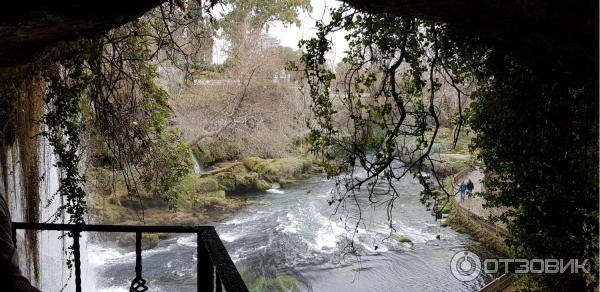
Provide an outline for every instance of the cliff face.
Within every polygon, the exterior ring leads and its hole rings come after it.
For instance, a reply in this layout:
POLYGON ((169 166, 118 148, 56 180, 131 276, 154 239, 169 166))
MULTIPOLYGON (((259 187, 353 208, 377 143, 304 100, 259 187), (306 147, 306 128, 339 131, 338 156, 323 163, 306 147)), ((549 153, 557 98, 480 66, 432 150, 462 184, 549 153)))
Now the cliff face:
POLYGON ((394 14, 438 21, 450 24, 462 31, 473 35, 490 44, 514 54, 535 66, 547 63, 559 63, 563 70, 584 78, 598 76, 598 37, 599 33, 598 20, 598 1, 586 0, 563 1, 559 0, 494 0, 490 1, 480 0, 343 0, 352 5, 373 13, 382 12, 390 12, 394 14))
MULTIPOLYGON (((523 59, 542 64, 546 62, 560 62, 564 69, 572 72, 577 75, 590 74, 597 77, 598 55, 598 1, 586 0, 565 1, 553 0, 535 0, 529 1, 511 0, 499 1, 465 0, 344 0, 349 4, 373 13, 385 12, 445 22, 474 35, 496 46, 521 56, 523 59)), ((138 17, 165 0, 123 1, 116 0, 92 1, 66 0, 58 1, 31 0, 33 1, 12 1, 10 7, 0 10, 0 75, 13 75, 15 66, 28 63, 36 54, 56 42, 105 31, 121 25, 138 17)))
POLYGON ((11 1, 10 7, 7 6, 0 10, 0 68, 6 69, 13 66, 26 63, 43 50, 54 43, 61 41, 105 31, 121 25, 138 17, 145 12, 165 1, 163 0, 126 1, 113 0, 93 1, 68 0, 54 1, 34 0, 32 1, 11 1))
MULTIPOLYGON (((565 1, 551 0, 534 0, 528 1, 510 0, 500 1, 464 0, 344 0, 349 4, 373 13, 384 12, 446 22, 465 31, 472 32, 483 39, 512 51, 539 59, 548 56, 561 56, 580 65, 587 63, 598 63, 598 1, 586 0, 565 1)), ((128 1, 111 0, 95 1, 64 0, 58 1, 31 0, 33 1, 11 1, 11 5, 0 11, 0 68, 26 63, 38 52, 58 41, 96 33, 116 27, 134 19, 143 13, 165 1, 163 0, 128 1)))

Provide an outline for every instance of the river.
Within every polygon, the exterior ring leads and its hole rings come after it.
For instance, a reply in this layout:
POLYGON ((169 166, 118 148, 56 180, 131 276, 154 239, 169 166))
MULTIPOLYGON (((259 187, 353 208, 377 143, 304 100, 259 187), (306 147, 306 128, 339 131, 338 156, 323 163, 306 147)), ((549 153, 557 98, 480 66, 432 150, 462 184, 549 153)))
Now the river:
MULTIPOLYGON (((364 222, 356 231, 353 223, 357 213, 356 206, 347 206, 347 212, 334 213, 335 204, 330 206, 327 202, 334 188, 334 181, 318 177, 302 183, 249 196, 250 204, 225 221, 213 223, 248 287, 266 291, 288 290, 299 291, 475 291, 491 279, 483 277, 466 283, 454 278, 450 272, 450 260, 456 252, 470 248, 474 242, 467 236, 441 226, 419 201, 420 184, 408 176, 394 185, 401 191, 392 213, 394 231, 390 231, 385 208, 362 208, 364 222), (401 243, 394 239, 398 235, 408 237, 413 243, 401 243), (348 244, 354 235, 354 249, 348 244)), ((143 252, 143 275, 149 282, 150 291, 195 291, 196 275, 196 237, 185 235, 161 241, 158 247, 143 252)), ((95 269, 97 290, 107 292, 128 291, 128 286, 134 275, 134 252, 125 253, 97 244, 91 246, 89 251, 90 265, 95 269)))

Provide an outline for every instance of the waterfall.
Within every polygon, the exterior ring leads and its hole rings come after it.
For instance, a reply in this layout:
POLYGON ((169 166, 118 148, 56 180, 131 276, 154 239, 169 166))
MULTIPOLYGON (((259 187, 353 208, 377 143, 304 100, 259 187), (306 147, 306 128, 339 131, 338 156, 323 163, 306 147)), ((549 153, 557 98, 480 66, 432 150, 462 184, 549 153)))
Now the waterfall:
POLYGON ((205 172, 196 156, 195 156, 193 152, 192 153, 192 158, 194 165, 194 171, 197 175, 198 174, 205 172))
MULTIPOLYGON (((40 234, 39 242, 40 262, 41 269, 39 286, 44 291, 59 291, 66 283, 70 284, 63 291, 74 291, 74 270, 72 271, 73 275, 69 280, 70 272, 66 266, 66 261, 68 256, 65 252, 72 243, 72 238, 68 237, 63 237, 63 232, 55 231, 45 231, 40 234), (56 280, 61 278, 61 282, 56 280)), ((51 222, 62 203, 62 199, 59 195, 53 196, 58 191, 61 172, 56 166, 56 158, 53 150, 46 139, 42 139, 40 147, 40 172, 43 178, 40 184, 40 195, 41 207, 40 222, 51 222)), ((81 236, 80 241, 81 251, 82 285, 83 291, 93 291, 94 282, 93 271, 88 268, 89 258, 87 253, 88 237, 88 233, 83 232, 81 236)), ((66 223, 68 216, 67 214, 62 214, 61 223, 66 223)))
MULTIPOLYGON (((39 275, 38 281, 34 278, 33 265, 28 254, 27 243, 24 230, 17 230, 18 251, 21 269, 34 285, 44 291, 75 291, 74 268, 70 271, 66 266, 66 262, 69 256, 68 247, 72 245, 72 237, 62 236, 64 232, 54 231, 38 231, 39 275)), ((40 138, 38 152, 40 173, 41 175, 39 187, 40 203, 40 222, 51 222, 61 205, 62 198, 58 195, 54 196, 58 189, 61 172, 56 166, 56 158, 52 148, 46 138, 40 138)), ((13 222, 24 222, 26 217, 24 212, 26 201, 24 190, 22 185, 21 164, 19 160, 19 147, 16 145, 8 149, 6 165, 6 184, 7 198, 13 222)), ((83 291, 94 291, 95 281, 93 270, 89 266, 87 233, 83 233, 80 239, 81 251, 81 271, 83 291)), ((69 219, 63 214, 59 223, 64 223, 69 219)))

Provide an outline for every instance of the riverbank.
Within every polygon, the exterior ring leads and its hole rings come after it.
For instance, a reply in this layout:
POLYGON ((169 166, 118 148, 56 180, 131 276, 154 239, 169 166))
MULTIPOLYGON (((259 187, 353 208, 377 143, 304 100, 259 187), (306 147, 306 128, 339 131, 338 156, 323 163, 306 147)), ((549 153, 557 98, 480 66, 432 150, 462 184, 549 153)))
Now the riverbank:
MULTIPOLYGON (((482 207, 486 200, 478 196, 467 198, 463 207, 458 196, 458 184, 471 178, 475 185, 475 193, 483 190, 483 172, 473 170, 482 166, 482 162, 476 160, 469 149, 469 145, 472 137, 466 133, 460 133, 455 145, 452 130, 448 128, 440 128, 431 152, 431 155, 436 172, 442 183, 444 190, 453 196, 449 198, 441 188, 437 189, 438 198, 433 206, 433 212, 448 218, 442 224, 442 226, 450 226, 456 231, 470 235, 481 244, 494 251, 503 254, 508 254, 508 249, 504 243, 505 229, 501 226, 496 226, 488 221, 489 210, 482 207)), ((430 137, 432 133, 427 133, 426 136, 430 137)), ((425 167, 431 166, 425 163, 425 167)), ((430 167, 425 170, 431 171, 430 167)))
MULTIPOLYGON (((224 220, 247 204, 246 194, 273 189, 309 178, 318 173, 318 167, 314 166, 312 160, 302 156, 273 159, 264 159, 257 157, 248 157, 237 161, 221 163, 210 171, 203 173, 189 173, 176 188, 178 195, 176 201, 168 201, 163 198, 153 196, 145 192, 140 192, 136 195, 130 195, 124 181, 110 170, 100 167, 89 169, 87 175, 90 182, 90 212, 93 222, 103 224, 158 225, 196 225, 224 220)), ((161 240, 169 237, 163 234, 149 234, 144 237, 144 248, 152 248, 158 245, 161 240)), ((109 240, 114 240, 118 246, 127 247, 134 244, 135 238, 129 234, 116 235, 109 240)))
MULTIPOLYGON (((459 135, 455 144, 453 130, 450 128, 439 128, 435 141, 432 146, 430 153, 431 161, 438 177, 443 178, 453 175, 468 167, 482 164, 474 158, 469 148, 472 136, 463 130, 459 135)), ((400 160, 408 164, 412 163, 423 154, 423 151, 418 151, 414 153, 408 150, 408 153, 399 153, 400 160)), ((416 139, 404 141, 405 142, 400 144, 406 144, 409 150, 416 148, 416 139)), ((433 169, 429 163, 422 164, 423 170, 431 172, 433 169)), ((429 131, 425 133, 425 140, 430 139, 434 132, 429 131)))

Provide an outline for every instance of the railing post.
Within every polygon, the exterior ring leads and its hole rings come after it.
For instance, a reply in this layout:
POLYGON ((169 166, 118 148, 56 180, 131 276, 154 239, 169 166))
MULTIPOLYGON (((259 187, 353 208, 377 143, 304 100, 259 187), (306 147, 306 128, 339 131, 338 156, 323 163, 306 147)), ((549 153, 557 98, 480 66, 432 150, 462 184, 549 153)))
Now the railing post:
POLYGON ((75 278, 76 292, 81 292, 81 271, 80 250, 80 245, 79 241, 80 233, 79 231, 73 231, 73 253, 74 257, 75 273, 75 278))
MULTIPOLYGON (((213 285, 215 282, 215 272, 213 267, 213 263, 208 253, 207 249, 200 232, 198 232, 197 235, 197 291, 214 291, 214 287, 213 285)), ((217 282, 215 285, 220 285, 217 282)))
POLYGON ((136 231, 136 264, 135 268, 136 276, 132 282, 130 289, 130 292, 143 292, 148 290, 148 287, 144 284, 146 284, 146 280, 142 278, 142 251, 141 247, 142 241, 142 235, 141 231, 136 231))
POLYGON ((136 278, 141 278, 142 272, 142 267, 141 248, 141 240, 142 242, 141 232, 137 231, 139 232, 136 232, 136 267, 135 265, 136 278))
MULTIPOLYGON (((211 225, 201 231, 202 235, 202 241, 207 248, 207 250, 214 265, 219 281, 217 285, 221 285, 227 291, 248 291, 248 290, 223 244, 215 230, 211 225)), ((220 286, 218 286, 220 290, 220 286)))

